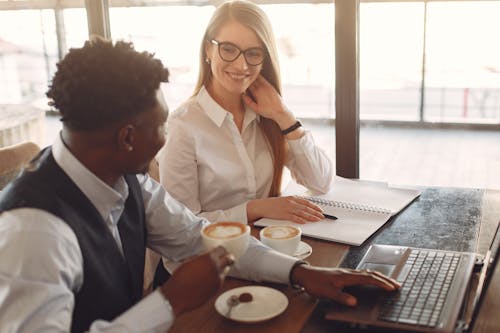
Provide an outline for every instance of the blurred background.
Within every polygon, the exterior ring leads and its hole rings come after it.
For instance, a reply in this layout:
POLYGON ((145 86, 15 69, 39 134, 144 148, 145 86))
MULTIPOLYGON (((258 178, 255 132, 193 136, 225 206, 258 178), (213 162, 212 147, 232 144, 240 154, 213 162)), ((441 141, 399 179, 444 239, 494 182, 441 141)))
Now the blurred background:
MULTIPOLYGON (((360 138, 360 178, 386 181, 397 184, 471 187, 500 189, 500 48, 498 33, 500 29, 500 1, 401 1, 360 1, 359 10, 360 97, 359 104, 361 125, 360 138)), ((35 138, 41 146, 49 145, 60 128, 57 113, 48 106, 45 92, 59 60, 73 47, 81 47, 88 36, 88 1, 78 0, 0 0, 0 125, 6 127, 6 119, 16 118, 20 111, 12 111, 11 105, 40 110, 43 116, 43 130, 35 138)), ((278 43, 283 87, 283 97, 288 106, 312 132, 319 145, 335 160, 335 5, 333 1, 317 1, 277 0, 273 1, 258 1, 271 20, 278 43)), ((155 53, 171 71, 171 82, 162 86, 171 111, 192 94, 198 70, 198 56, 202 34, 218 1, 108 0, 111 38, 132 41, 137 49, 155 53)))

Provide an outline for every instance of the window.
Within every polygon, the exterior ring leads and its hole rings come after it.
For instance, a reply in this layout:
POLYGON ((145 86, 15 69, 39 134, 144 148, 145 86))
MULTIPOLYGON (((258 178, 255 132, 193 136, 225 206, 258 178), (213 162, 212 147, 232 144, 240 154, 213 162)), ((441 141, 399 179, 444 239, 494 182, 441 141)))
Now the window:
POLYGON ((480 123, 500 123, 500 46, 498 33, 500 29, 500 1, 477 1, 473 2, 454 2, 428 3, 427 28, 425 110, 425 120, 432 121, 467 122, 480 123))
POLYGON ((409 121, 407 126, 399 126, 402 122, 390 127, 370 126, 373 122, 362 122, 360 141, 360 178, 387 181, 395 184, 472 187, 479 188, 499 188, 500 184, 494 170, 498 169, 499 153, 498 126, 500 119, 500 46, 496 42, 500 28, 500 1, 460 1, 376 2, 362 3, 360 7, 360 119, 409 121), (441 127, 439 123, 470 123, 466 125, 441 127), (479 128, 492 130, 475 130, 479 128))
POLYGON ((79 9, 66 9, 62 11, 63 14, 59 17, 61 26, 64 32, 62 41, 58 41, 56 29, 56 11, 52 9, 0 10, 0 103, 7 104, 27 103, 48 109, 45 93, 49 82, 55 70, 55 65, 59 59, 59 42, 66 46, 63 52, 69 47, 74 46, 80 47, 88 37, 85 8, 79 9))
POLYGON ((335 13, 333 4, 277 4, 261 6, 268 15, 272 23, 278 46, 283 88, 283 97, 288 106, 298 117, 313 118, 333 118, 335 106, 334 94, 335 86, 335 79, 334 66, 335 62, 334 49, 334 21, 335 13))
MULTIPOLYGON (((334 44, 333 23, 334 13, 333 4, 275 4, 261 6, 270 18, 277 41, 281 69, 284 99, 288 106, 298 117, 323 118, 333 117, 334 103, 333 97, 334 73, 334 44), (304 21, 304 17, 311 18, 304 21)), ((170 83, 163 88, 171 109, 175 109, 182 102, 190 96, 197 79, 200 42, 207 24, 214 10, 214 6, 171 6, 139 7, 118 7, 110 8, 110 24, 113 38, 133 41, 136 48, 155 52, 171 72, 170 83)))
POLYGON ((424 7, 423 3, 365 3, 360 6, 360 119, 392 120, 410 120, 415 121, 419 119, 423 45, 424 7))
POLYGON ((170 82, 162 87, 170 109, 173 110, 191 95, 197 79, 200 42, 209 19, 213 11, 214 6, 160 6, 158 7, 124 7, 110 8, 110 23, 113 39, 121 39, 133 42, 136 49, 152 52, 161 60, 171 73, 170 82))
POLYGON ((500 1, 445 1, 441 2, 413 2, 361 3, 360 10, 360 119, 426 121, 430 122, 473 123, 500 124, 500 45, 492 41, 498 39, 497 33, 500 29, 500 1))

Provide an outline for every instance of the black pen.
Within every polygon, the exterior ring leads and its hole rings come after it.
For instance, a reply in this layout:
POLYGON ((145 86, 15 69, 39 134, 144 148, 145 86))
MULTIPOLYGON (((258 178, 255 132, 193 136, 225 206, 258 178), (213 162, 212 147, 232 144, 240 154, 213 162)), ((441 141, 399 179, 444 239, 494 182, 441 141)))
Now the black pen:
POLYGON ((335 216, 323 213, 323 216, 327 219, 336 220, 339 219, 335 216))

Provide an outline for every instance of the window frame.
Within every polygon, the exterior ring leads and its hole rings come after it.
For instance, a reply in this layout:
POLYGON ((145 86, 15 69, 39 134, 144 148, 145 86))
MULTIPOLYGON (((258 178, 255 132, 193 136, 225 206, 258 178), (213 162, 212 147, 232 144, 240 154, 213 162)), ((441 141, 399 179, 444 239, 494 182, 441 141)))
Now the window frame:
MULTIPOLYGON (((420 121, 411 122, 391 121, 360 121, 359 106, 359 11, 360 3, 414 2, 443 2, 443 0, 317 0, 313 3, 335 3, 335 62, 336 66, 335 77, 336 82, 335 89, 335 120, 331 122, 336 129, 336 173, 341 176, 349 178, 359 178, 359 171, 360 153, 359 149, 360 133, 360 128, 364 123, 417 127, 428 127, 500 130, 500 124, 482 124, 426 123, 422 118, 422 109, 420 121)), ((0 0, 0 10, 33 9, 45 9, 86 8, 89 27, 89 35, 99 35, 107 38, 111 38, 109 19, 109 7, 126 7, 182 5, 191 6, 217 5, 220 1, 212 0, 187 1, 183 0, 102 0, 98 3, 94 0, 15 0, 0 0)), ((296 0, 253 0, 258 4, 310 3, 312 1, 296 0)), ((465 2, 471 0, 445 0, 445 2, 465 2)), ((495 0, 480 0, 484 1, 497 1, 495 0)))

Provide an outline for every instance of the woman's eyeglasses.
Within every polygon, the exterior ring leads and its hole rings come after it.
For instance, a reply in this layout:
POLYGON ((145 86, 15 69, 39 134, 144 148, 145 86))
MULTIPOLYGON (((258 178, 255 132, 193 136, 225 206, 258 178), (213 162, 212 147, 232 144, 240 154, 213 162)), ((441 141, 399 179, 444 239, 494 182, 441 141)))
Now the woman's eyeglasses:
POLYGON ((232 43, 228 42, 220 42, 213 39, 209 41, 218 47, 218 51, 219 55, 223 61, 230 62, 234 61, 243 53, 245 59, 248 65, 255 66, 262 64, 264 62, 266 54, 265 49, 258 47, 249 48, 245 50, 241 50, 239 47, 232 43))

